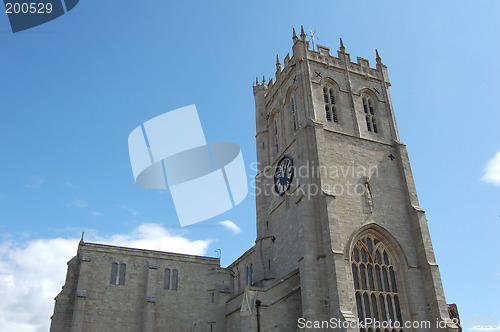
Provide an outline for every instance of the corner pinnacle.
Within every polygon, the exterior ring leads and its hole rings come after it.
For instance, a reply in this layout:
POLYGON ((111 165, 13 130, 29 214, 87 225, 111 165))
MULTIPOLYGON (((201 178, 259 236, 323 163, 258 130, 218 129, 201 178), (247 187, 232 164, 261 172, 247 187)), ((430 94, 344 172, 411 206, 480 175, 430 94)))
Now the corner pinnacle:
POLYGON ((376 59, 377 63, 381 63, 381 59, 379 55, 377 48, 376 51, 376 59))
POLYGON ((302 40, 305 40, 306 39, 306 35, 305 34, 303 25, 301 25, 301 34, 300 36, 302 40))
POLYGON ((345 49, 342 38, 340 38, 340 51, 344 53, 345 51, 345 49))

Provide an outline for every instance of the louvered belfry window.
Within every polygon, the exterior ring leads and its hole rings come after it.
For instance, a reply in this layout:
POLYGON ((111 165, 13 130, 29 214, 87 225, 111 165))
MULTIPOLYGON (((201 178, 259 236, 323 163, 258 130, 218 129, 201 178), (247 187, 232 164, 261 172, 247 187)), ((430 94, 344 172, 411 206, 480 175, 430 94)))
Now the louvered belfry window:
POLYGON ((323 96, 325 107, 326 119, 329 123, 330 122, 338 123, 337 105, 335 97, 334 90, 331 88, 324 87, 323 90, 323 96))
POLYGON ((371 132, 378 133, 378 129, 375 115, 375 110, 374 103, 371 98, 367 97, 363 97, 363 107, 365 115, 367 130, 371 132))

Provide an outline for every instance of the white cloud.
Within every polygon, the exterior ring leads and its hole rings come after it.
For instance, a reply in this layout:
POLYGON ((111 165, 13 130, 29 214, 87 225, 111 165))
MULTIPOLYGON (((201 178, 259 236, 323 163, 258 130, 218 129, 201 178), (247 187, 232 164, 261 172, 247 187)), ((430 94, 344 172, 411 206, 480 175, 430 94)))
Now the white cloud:
POLYGON ((93 215, 91 216, 98 217, 99 217, 103 215, 102 212, 97 211, 93 211, 91 214, 93 215))
POLYGON ((85 200, 81 199, 77 199, 69 203, 70 206, 75 206, 83 209, 87 207, 88 205, 88 204, 85 200))
POLYGON ((219 222, 219 224, 228 229, 234 234, 238 234, 242 232, 242 230, 234 223, 232 221, 226 220, 227 221, 223 221, 219 222))
POLYGON ((46 182, 46 180, 44 177, 40 176, 33 176, 28 183, 24 185, 27 188, 34 189, 38 189, 40 188, 42 184, 46 182))
MULTIPOLYGON (((21 244, 19 239, 9 238, 0 244, 0 309, 0 332, 44 332, 48 331, 54 304, 54 297, 59 293, 64 282, 67 267, 66 262, 75 256, 79 238, 65 239, 61 238, 32 240, 21 244)), ((85 241, 110 244, 122 246, 199 255, 205 255, 212 239, 193 241, 173 232, 158 224, 144 224, 127 234, 116 234, 109 236, 86 236, 85 241)))
POLYGON ((0 299, 0 331, 4 332, 11 331, 47 331, 50 323, 49 318, 52 314, 53 300, 63 285, 67 261, 76 254, 78 239, 60 239, 41 239, 32 241, 21 247, 13 242, 2 243, 0 247, 0 299))
POLYGON ((498 151, 494 157, 489 161, 486 167, 484 176, 482 178, 483 181, 491 183, 496 185, 500 185, 500 151, 498 151))
POLYGON ((138 215, 138 211, 130 207, 123 205, 119 207, 121 208, 128 211, 134 216, 138 215))
POLYGON ((117 234, 107 237, 100 237, 98 236, 93 240, 99 243, 138 248, 189 254, 198 255, 203 255, 207 252, 208 247, 212 240, 202 240, 192 241, 167 229, 163 226, 159 224, 143 224, 138 227, 128 234, 117 234))

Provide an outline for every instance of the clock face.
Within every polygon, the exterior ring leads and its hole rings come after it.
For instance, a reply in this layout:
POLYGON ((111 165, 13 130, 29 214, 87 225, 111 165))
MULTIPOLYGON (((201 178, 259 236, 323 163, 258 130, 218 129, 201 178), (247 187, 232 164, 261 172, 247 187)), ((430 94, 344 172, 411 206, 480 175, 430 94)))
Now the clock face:
POLYGON ((293 162, 292 158, 289 156, 284 156, 278 163, 275 173, 274 178, 274 187, 276 192, 281 196, 285 193, 288 188, 289 188, 293 178, 294 173, 293 162))

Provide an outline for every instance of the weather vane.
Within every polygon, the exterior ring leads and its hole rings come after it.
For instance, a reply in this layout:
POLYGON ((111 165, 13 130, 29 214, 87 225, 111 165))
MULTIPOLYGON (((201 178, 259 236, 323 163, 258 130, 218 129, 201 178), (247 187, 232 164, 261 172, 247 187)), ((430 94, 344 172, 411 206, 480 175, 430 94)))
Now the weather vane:
POLYGON ((312 45, 312 49, 315 50, 315 45, 314 43, 315 39, 319 40, 319 38, 316 38, 314 34, 316 33, 316 31, 312 32, 314 31, 310 30, 310 41, 312 45))

